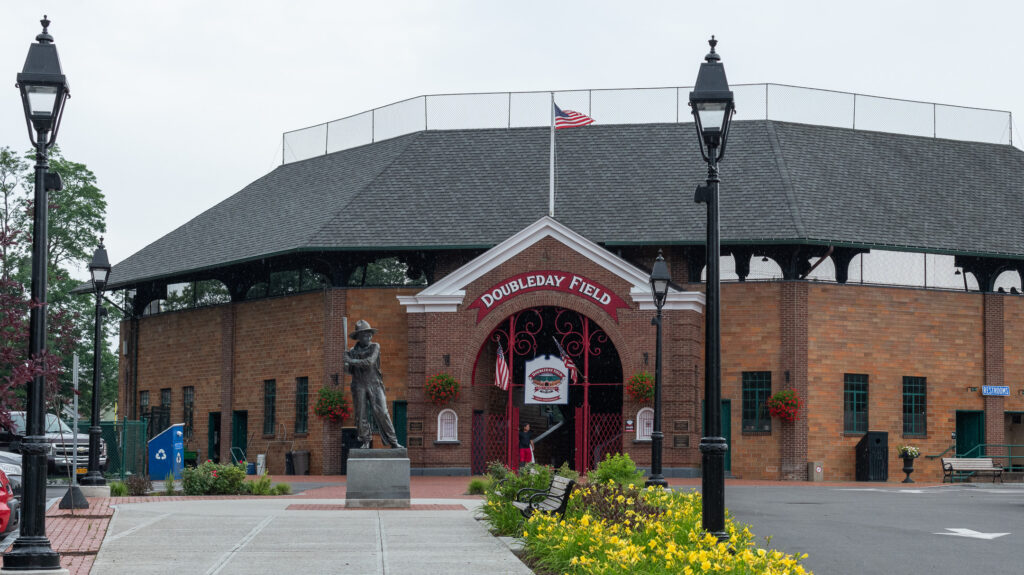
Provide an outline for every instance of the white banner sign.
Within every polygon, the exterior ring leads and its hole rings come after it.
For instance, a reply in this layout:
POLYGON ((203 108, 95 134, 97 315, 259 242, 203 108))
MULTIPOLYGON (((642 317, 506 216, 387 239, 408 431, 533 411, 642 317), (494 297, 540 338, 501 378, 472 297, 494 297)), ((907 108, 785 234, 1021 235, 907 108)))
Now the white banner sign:
POLYGON ((525 363, 525 404, 568 404, 569 384, 564 364, 557 355, 551 356, 546 355, 535 357, 525 363))

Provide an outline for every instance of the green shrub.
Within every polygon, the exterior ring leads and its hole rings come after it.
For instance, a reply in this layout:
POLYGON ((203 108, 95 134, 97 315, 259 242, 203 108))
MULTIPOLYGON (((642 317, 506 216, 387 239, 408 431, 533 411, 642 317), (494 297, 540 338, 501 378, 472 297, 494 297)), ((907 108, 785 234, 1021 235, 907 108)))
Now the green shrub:
POLYGON ((539 572, 578 575, 598 573, 609 575, 673 575, 681 573, 720 573, 759 575, 786 573, 796 575, 809 573, 800 563, 807 555, 788 555, 778 551, 758 548, 754 536, 746 526, 734 522, 727 514, 725 524, 728 541, 721 543, 701 528, 702 500, 697 492, 683 493, 652 487, 644 489, 609 483, 588 485, 573 492, 569 509, 563 518, 545 513, 534 513, 529 520, 522 522, 516 537, 523 541, 526 555, 539 572))
POLYGON ((274 485, 272 491, 272 495, 287 495, 291 494, 291 489, 290 484, 282 482, 274 485))
POLYGON ((217 464, 209 460, 195 468, 183 470, 183 477, 182 482, 184 493, 188 495, 234 495, 242 493, 246 475, 243 465, 217 464))
POLYGON ((485 491, 486 502, 479 510, 496 534, 509 536, 521 532, 517 529, 522 523, 523 519, 518 510, 511 503, 520 489, 527 488, 545 490, 549 487, 554 470, 546 465, 526 464, 516 472, 509 470, 500 464, 492 463, 489 467, 489 474, 493 470, 498 474, 505 474, 501 480, 491 480, 485 491))
POLYGON ((618 454, 612 455, 608 454, 603 461, 598 464, 597 468, 587 473, 589 484, 603 484, 611 481, 620 485, 641 485, 645 482, 642 472, 638 471, 634 463, 627 454, 618 454))
POLYGON ((467 488, 468 495, 483 495, 489 484, 488 478, 473 477, 470 481, 467 488))
POLYGON ((165 495, 171 496, 175 495, 175 480, 173 472, 169 472, 165 477, 164 490, 165 495))
POLYGON ((109 486, 112 497, 121 497, 128 496, 129 492, 128 487, 125 483, 118 481, 112 481, 109 486))
POLYGON ((501 462, 496 460, 494 461, 488 462, 486 475, 492 479, 492 485, 495 481, 499 481, 507 477, 512 471, 501 462))
POLYGON ((265 473, 253 481, 245 481, 246 491, 252 495, 261 496, 271 495, 272 493, 271 478, 265 473))
POLYGON ((135 474, 129 476, 126 481, 126 485, 129 495, 134 496, 142 496, 147 495, 152 488, 151 480, 145 474, 135 474))
POLYGON ((574 470, 570 468, 569 464, 566 460, 555 472, 555 475, 561 476, 575 481, 579 480, 579 473, 574 470))

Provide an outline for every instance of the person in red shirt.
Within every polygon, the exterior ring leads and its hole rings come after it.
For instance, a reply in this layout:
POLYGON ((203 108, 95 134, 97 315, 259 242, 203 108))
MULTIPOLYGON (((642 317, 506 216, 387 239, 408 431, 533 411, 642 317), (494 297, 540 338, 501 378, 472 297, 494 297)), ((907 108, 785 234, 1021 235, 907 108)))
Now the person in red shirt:
POLYGON ((533 461, 533 442, 530 435, 530 425, 526 423, 521 426, 521 430, 519 433, 519 444, 520 464, 529 463, 533 461))

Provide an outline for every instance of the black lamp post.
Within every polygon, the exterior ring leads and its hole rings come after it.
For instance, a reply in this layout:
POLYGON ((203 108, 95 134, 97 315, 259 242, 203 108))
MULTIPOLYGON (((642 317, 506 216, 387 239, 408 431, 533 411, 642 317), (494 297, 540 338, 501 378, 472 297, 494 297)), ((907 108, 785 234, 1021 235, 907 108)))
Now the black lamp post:
POLYGON ((713 36, 709 43, 712 49, 700 67, 694 90, 690 93, 689 102, 695 119, 702 155, 708 166, 706 185, 697 187, 695 202, 707 204, 707 232, 706 255, 707 274, 706 295, 705 372, 705 437, 701 438, 703 511, 702 522, 703 529, 723 540, 727 539, 724 522, 724 459, 729 446, 721 434, 720 283, 719 191, 718 162, 723 158, 734 108, 734 98, 727 81, 725 72, 715 48, 717 42, 713 36))
MULTIPOLYGON (((36 151, 31 286, 31 296, 36 305, 31 306, 29 354, 32 359, 41 357, 46 351, 47 237, 48 190, 61 190, 60 178, 55 174, 48 174, 47 149, 54 144, 60 123, 65 101, 69 96, 69 87, 61 68, 53 38, 47 31, 50 21, 44 16, 42 33, 36 37, 37 43, 31 44, 23 70, 17 76, 17 86, 20 90, 30 139, 36 151)), ((22 445, 24 476, 22 515, 19 536, 3 559, 3 571, 43 571, 62 572, 58 554, 52 550, 45 528, 46 475, 48 445, 45 440, 45 375, 36 375, 27 385, 27 433, 22 445)))
POLYGON ((103 242, 101 237, 100 243, 89 266, 96 298, 94 344, 94 357, 92 407, 92 420, 89 432, 89 448, 88 473, 80 481, 81 485, 92 486, 104 486, 106 482, 99 468, 99 460, 101 449, 100 443, 101 429, 100 425, 101 393, 100 380, 102 364, 101 344, 102 338, 102 317, 106 315, 106 311, 102 304, 102 296, 111 268, 103 242))
POLYGON ((662 370, 662 311, 667 295, 669 283, 671 279, 667 265, 660 250, 655 261, 650 278, 651 291, 657 312, 656 317, 652 319, 652 325, 656 325, 656 355, 654 401, 654 413, 653 428, 651 436, 652 447, 651 464, 651 475, 644 485, 666 487, 667 483, 662 474, 663 434, 661 424, 662 370))

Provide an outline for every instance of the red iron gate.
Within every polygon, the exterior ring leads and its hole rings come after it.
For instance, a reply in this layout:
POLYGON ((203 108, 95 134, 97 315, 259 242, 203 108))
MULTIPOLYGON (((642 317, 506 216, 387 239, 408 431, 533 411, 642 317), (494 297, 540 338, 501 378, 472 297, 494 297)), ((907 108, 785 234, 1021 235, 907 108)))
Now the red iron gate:
MULTIPOLYGON (((513 400, 513 390, 524 388, 521 379, 523 362, 541 353, 557 354, 556 347, 561 346, 579 369, 578 381, 571 385, 571 394, 580 397, 574 410, 574 468, 581 473, 590 470, 608 454, 622 452, 621 374, 617 351, 606 333, 592 320, 572 310, 549 307, 527 309, 510 316, 506 323, 496 328, 489 338, 505 351, 505 359, 513 375, 513 383, 508 387, 504 413, 475 413, 473 419, 473 473, 483 473, 489 461, 499 460, 512 469, 519 465, 518 446, 519 410, 513 400), (592 391, 596 388, 616 387, 618 412, 609 412, 609 405, 604 405, 600 413, 591 413, 592 391), (591 367, 594 362, 599 364, 598 382, 592 381, 591 367), (549 336, 553 343, 546 341, 549 336)), ((480 358, 488 358, 488 354, 481 354, 480 358)))

